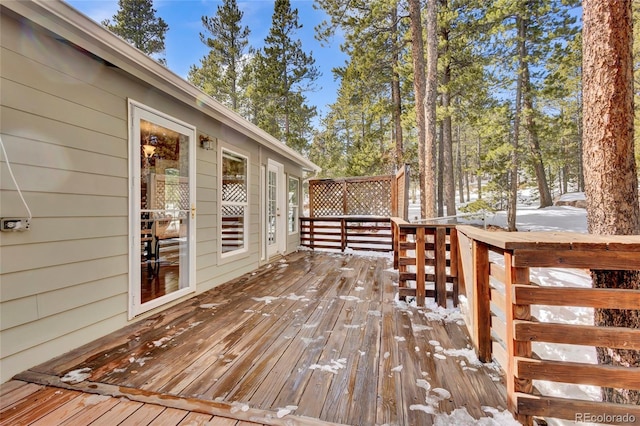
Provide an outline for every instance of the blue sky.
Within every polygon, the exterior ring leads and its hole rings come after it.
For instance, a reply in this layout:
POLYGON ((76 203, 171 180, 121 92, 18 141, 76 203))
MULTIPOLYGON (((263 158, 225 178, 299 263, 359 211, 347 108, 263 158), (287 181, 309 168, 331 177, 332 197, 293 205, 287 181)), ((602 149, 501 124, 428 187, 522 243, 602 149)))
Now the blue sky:
MULTIPOLYGON (((207 54, 207 47, 199 41, 199 33, 204 31, 201 21, 202 16, 214 16, 222 0, 154 0, 153 4, 158 16, 165 20, 170 27, 165 40, 167 65, 173 71, 185 79, 191 65, 199 64, 200 59, 207 54)), ((313 0, 291 0, 291 8, 299 10, 299 21, 303 26, 294 37, 301 39, 303 50, 307 53, 312 53, 316 61, 316 65, 322 74, 317 82, 318 90, 313 93, 307 93, 309 103, 316 106, 320 115, 324 115, 328 110, 327 105, 335 101, 339 83, 334 80, 331 68, 343 65, 347 57, 339 50, 340 38, 335 38, 329 46, 322 47, 314 37, 314 29, 325 17, 324 13, 313 8, 313 0)), ((251 0, 247 1, 237 0, 238 6, 244 13, 242 24, 250 28, 249 43, 255 47, 261 47, 271 25, 274 1, 268 0, 251 0)), ((118 10, 118 0, 66 0, 69 4, 97 22, 111 18, 118 10)))

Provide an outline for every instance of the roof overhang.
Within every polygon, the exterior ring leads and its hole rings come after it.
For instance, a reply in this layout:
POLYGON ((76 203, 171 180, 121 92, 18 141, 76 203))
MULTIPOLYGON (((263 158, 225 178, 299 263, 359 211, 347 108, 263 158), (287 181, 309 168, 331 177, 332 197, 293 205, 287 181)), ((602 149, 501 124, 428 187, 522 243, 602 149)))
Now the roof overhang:
POLYGON ((160 64, 69 5, 59 0, 3 0, 1 6, 33 22, 73 44, 130 74, 172 97, 207 115, 299 165, 304 169, 311 172, 319 172, 321 168, 282 142, 210 97, 175 73, 160 64))

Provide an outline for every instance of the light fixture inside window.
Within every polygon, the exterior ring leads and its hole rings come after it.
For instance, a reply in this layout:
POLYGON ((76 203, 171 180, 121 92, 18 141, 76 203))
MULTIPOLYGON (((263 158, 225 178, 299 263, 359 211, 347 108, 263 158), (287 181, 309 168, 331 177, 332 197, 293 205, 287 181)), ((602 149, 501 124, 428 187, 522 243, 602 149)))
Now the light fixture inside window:
POLYGON ((211 137, 207 135, 200 135, 199 140, 200 138, 200 143, 202 148, 206 150, 214 150, 215 148, 215 141, 216 139, 211 137))
POLYGON ((143 144, 142 147, 145 157, 145 158, 149 159, 148 158, 152 157, 155 152, 156 148, 155 146, 148 144, 143 144))

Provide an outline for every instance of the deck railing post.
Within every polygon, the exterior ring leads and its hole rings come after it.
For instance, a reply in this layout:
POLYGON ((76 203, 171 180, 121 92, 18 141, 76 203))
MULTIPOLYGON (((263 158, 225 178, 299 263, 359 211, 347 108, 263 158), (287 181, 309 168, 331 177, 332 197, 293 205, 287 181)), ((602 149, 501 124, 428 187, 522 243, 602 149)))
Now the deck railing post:
POLYGON ((513 299, 513 284, 530 284, 529 275, 529 267, 513 267, 513 253, 509 251, 505 251, 504 255, 505 265, 506 338, 507 352, 508 355, 506 376, 507 384, 507 404, 509 409, 520 422, 524 425, 532 425, 532 420, 531 416, 523 415, 518 415, 517 392, 531 393, 533 388, 532 381, 527 379, 518 379, 517 374, 516 357, 520 357, 531 358, 532 353, 531 341, 516 341, 514 331, 514 320, 531 320, 530 305, 516 305, 513 299))
POLYGON ((435 229, 434 240, 435 273, 435 291, 436 293, 435 298, 438 305, 442 307, 446 307, 447 294, 446 287, 446 229, 440 226, 435 229))
POLYGON ((347 218, 343 217, 340 219, 341 235, 341 251, 344 252, 347 246, 347 234, 346 219, 347 218))
POLYGON ((449 274, 452 278, 452 290, 453 292, 452 297, 454 306, 457 307, 459 302, 459 287, 458 283, 459 269, 458 245, 457 232, 455 226, 450 228, 449 241, 449 257, 450 261, 449 274))
POLYGON ((426 293, 425 260, 426 253, 425 252, 425 228, 422 226, 418 226, 416 230, 415 239, 416 267, 416 302, 418 306, 424 306, 425 304, 426 293))
POLYGON ((474 333, 473 337, 479 359, 483 362, 490 362, 492 355, 490 301, 489 270, 489 255, 488 246, 481 242, 474 240, 472 244, 473 262, 474 266, 473 281, 474 289, 473 312, 474 333))

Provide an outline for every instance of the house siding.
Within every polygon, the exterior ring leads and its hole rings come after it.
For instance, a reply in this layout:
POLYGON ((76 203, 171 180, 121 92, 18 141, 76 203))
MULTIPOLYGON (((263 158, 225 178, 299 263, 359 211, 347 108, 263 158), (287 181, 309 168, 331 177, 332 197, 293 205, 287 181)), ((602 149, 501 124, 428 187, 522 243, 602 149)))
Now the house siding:
MULTIPOLYGON (((129 145, 128 100, 133 99, 196 127, 198 134, 208 134, 249 153, 250 216, 248 251, 225 263, 218 262, 218 179, 217 150, 206 151, 195 145, 196 153, 196 286, 199 293, 254 269, 260 264, 262 237, 260 194, 260 166, 270 158, 284 164, 287 172, 302 178, 302 167, 259 145, 254 141, 215 120, 194 106, 187 105, 119 69, 100 62, 64 43, 24 20, 20 21, 0 7, 0 86, 0 129, 13 171, 34 216, 29 232, 0 233, 0 382, 5 382, 15 374, 124 326, 128 324, 129 290, 129 145)), ((2 157, 0 172, 0 216, 27 216, 2 157)), ((136 320, 150 316, 179 301, 174 302, 140 316, 136 320)), ((287 251, 297 249, 297 242, 288 237, 287 251)))

